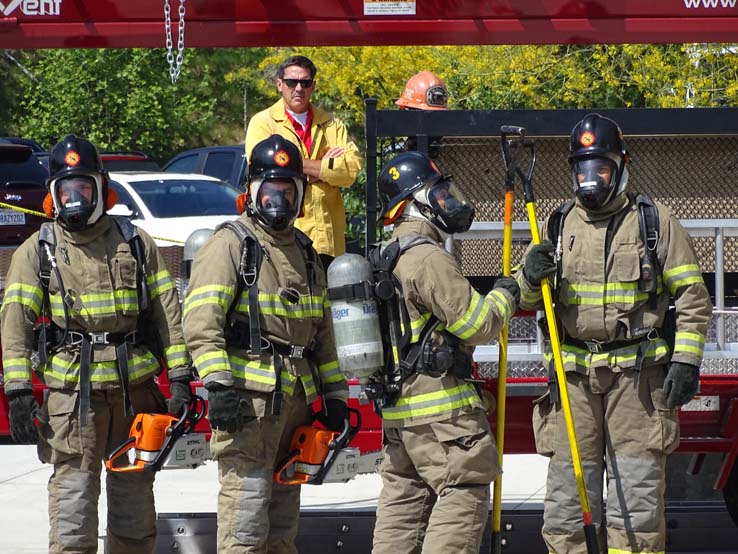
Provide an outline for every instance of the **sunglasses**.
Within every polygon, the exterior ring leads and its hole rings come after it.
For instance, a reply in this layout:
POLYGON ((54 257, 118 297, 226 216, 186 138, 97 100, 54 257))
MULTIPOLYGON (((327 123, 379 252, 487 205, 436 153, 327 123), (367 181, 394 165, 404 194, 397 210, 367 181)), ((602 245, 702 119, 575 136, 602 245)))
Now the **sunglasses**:
POLYGON ((295 79, 285 78, 281 80, 290 88, 295 88, 299 82, 303 89, 307 89, 312 87, 314 83, 314 79, 295 79))

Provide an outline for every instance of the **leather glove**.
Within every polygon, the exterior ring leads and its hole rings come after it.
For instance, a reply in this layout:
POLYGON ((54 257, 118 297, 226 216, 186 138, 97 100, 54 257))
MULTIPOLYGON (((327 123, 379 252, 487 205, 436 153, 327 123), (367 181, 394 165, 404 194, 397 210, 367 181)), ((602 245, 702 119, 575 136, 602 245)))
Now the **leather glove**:
POLYGON ((555 247, 550 241, 546 240, 537 245, 534 245, 525 257, 523 272, 526 279, 532 286, 539 286, 542 280, 548 276, 556 272, 556 265, 553 258, 555 247))
POLYGON ((325 409, 320 411, 316 416, 319 422, 327 428, 333 431, 344 431, 345 421, 350 417, 346 403, 342 400, 330 398, 325 401, 325 409))
POLYGON ((494 283, 494 289, 503 289, 507 291, 512 295, 514 300, 514 304, 513 309, 515 309, 519 303, 521 295, 520 288, 517 282, 514 278, 507 276, 501 276, 496 279, 494 283))
POLYGON ((11 435, 14 441, 19 444, 36 444, 38 441, 38 434, 34 420, 36 411, 40 408, 31 391, 23 390, 9 395, 9 419, 11 435))
POLYGON ((689 364, 678 362, 671 362, 663 387, 664 396, 666 399, 667 408, 672 409, 689 402, 694 396, 698 390, 699 378, 699 367, 689 364))
POLYGON ((181 378, 176 380, 171 381, 169 387, 170 397, 167 401, 167 408, 169 413, 176 416, 182 415, 185 407, 191 405, 193 398, 190 385, 191 380, 188 378, 181 378))
POLYGON ((208 391, 208 418, 212 428, 230 433, 240 432, 247 422, 256 418, 253 408, 246 399, 243 399, 235 388, 217 383, 210 383, 205 387, 208 391))

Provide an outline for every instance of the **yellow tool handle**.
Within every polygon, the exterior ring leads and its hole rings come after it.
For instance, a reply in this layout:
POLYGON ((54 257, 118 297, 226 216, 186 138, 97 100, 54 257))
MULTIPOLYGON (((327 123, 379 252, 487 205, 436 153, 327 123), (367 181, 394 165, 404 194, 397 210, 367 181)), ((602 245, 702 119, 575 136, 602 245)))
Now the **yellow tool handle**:
MULTIPOLYGON (((564 414, 576 481, 578 489, 585 527, 592 524, 592 518, 585 485, 577 443, 575 430, 568 393, 565 373, 554 311, 551 288, 548 278, 544 278, 541 283, 541 289, 543 297, 546 319, 549 331, 562 407, 564 414)), ((526 205, 533 244, 540 244, 540 237, 534 202, 527 202, 526 205)))

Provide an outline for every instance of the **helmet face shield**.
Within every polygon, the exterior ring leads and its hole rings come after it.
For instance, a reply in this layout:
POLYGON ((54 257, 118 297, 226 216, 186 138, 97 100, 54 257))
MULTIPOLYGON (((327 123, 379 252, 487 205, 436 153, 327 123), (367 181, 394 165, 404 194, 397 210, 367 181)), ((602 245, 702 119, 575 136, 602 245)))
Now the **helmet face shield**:
POLYGON ((583 206, 590 210, 596 210, 604 207, 612 198, 617 187, 618 167, 616 163, 608 158, 598 157, 593 157, 584 159, 573 161, 571 167, 573 190, 583 206))
POLYGON ((263 224, 279 231, 285 229, 294 222, 298 215, 302 204, 303 188, 302 179, 267 179, 252 181, 251 186, 252 201, 257 219, 263 224))
POLYGON ((428 185, 416 196, 416 200, 430 207, 433 216, 431 221, 444 231, 451 234, 468 231, 473 221, 475 212, 473 206, 467 203, 460 189, 453 184, 450 179, 445 178, 434 183, 428 185))
POLYGON ((103 177, 100 173, 88 174, 82 174, 68 173, 49 181, 49 187, 58 221, 62 226, 71 231, 78 231, 86 229, 95 223, 103 213, 103 203, 101 199, 103 195, 103 177))

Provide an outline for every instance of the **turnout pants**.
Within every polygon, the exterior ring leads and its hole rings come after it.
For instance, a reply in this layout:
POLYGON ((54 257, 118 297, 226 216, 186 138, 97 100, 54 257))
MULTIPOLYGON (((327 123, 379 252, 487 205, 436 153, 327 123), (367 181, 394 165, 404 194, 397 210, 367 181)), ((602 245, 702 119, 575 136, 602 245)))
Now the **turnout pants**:
MULTIPOLYGON (((48 503, 50 523, 49 554, 93 554, 97 552, 98 538, 98 501, 101 489, 100 478, 103 459, 128 438, 133 417, 125 415, 121 389, 93 390, 90 395, 90 408, 87 425, 81 426, 79 422, 79 391, 50 389, 41 409, 38 452, 40 461, 54 465, 54 471, 48 483, 48 503)), ((107 551, 111 554, 150 554, 154 549, 156 533, 153 485, 154 477, 152 473, 106 473, 107 506, 107 551)), ((130 389, 131 401, 138 412, 166 412, 164 397, 152 379, 144 383, 132 385, 130 389)))
POLYGON ((489 509, 490 483, 500 472, 497 450, 483 410, 476 410, 445 421, 403 428, 385 427, 384 457, 380 470, 383 486, 379 499, 373 542, 373 554, 478 554, 489 509))
MULTIPOLYGON (((665 549, 665 525, 664 502, 666 456, 677 447, 679 438, 677 410, 666 409, 663 387, 666 372, 663 366, 644 367, 636 383, 633 370, 613 371, 609 368, 591 369, 588 375, 573 372, 567 373, 568 390, 586 488, 601 551, 613 554, 646 553, 663 553, 665 549), (603 513, 603 471, 607 470, 606 519, 603 513)), ((552 406, 549 395, 538 400, 534 410, 533 421, 538 453, 550 457, 544 512, 543 537, 551 554, 571 554, 585 552, 582 516, 563 413, 560 406, 552 406)))
POLYGON ((247 423, 241 432, 235 433, 214 430, 211 440, 211 450, 218 464, 219 481, 221 486, 218 499, 217 549, 219 554, 297 554, 294 540, 297 534, 300 504, 300 485, 280 485, 273 482, 273 474, 278 464, 288 453, 291 440, 297 426, 312 424, 312 414, 302 384, 298 382, 294 395, 284 395, 280 416, 271 415, 271 394, 241 390, 242 397, 254 404, 255 412, 259 417, 247 423))

